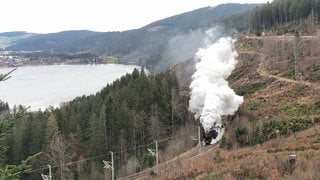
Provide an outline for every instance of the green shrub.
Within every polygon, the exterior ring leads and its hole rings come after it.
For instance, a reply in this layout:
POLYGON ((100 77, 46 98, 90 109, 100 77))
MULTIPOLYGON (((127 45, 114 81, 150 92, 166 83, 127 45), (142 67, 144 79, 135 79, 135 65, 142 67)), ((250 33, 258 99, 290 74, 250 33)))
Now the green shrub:
POLYGON ((304 94, 305 90, 305 86, 301 86, 300 85, 296 86, 293 90, 294 91, 292 91, 294 96, 300 96, 304 94))
POLYGON ((144 168, 147 167, 152 167, 154 164, 156 160, 156 157, 153 155, 149 154, 145 154, 140 160, 140 166, 144 168))
POLYGON ((312 67, 308 68, 304 74, 307 81, 308 80, 315 81, 319 81, 320 79, 319 72, 320 74, 320 63, 318 62, 319 63, 315 63, 312 67))
POLYGON ((247 85, 243 87, 238 87, 240 88, 236 89, 237 94, 242 95, 242 96, 245 95, 253 94, 255 92, 262 89, 266 88, 268 83, 266 82, 257 82, 255 83, 254 83, 247 85))
POLYGON ((243 126, 238 127, 236 128, 236 132, 235 132, 238 143, 242 146, 245 146, 249 144, 248 142, 248 138, 247 137, 248 131, 247 127, 243 126))
POLYGON ((217 163, 221 163, 223 160, 223 158, 221 158, 220 151, 218 148, 215 152, 215 154, 213 158, 213 161, 217 163))
POLYGON ((220 142, 220 147, 224 149, 228 149, 228 150, 232 149, 232 144, 229 139, 228 139, 224 136, 223 136, 220 142))
POLYGON ((252 102, 247 105, 247 106, 249 109, 250 110, 259 110, 261 106, 261 104, 257 102, 252 102))
POLYGON ((246 127, 244 126, 239 126, 241 127, 237 127, 236 130, 236 136, 239 137, 243 135, 247 135, 248 133, 248 131, 246 127))
POLYGON ((253 130, 251 134, 251 145, 254 145, 263 143, 263 138, 261 134, 261 131, 259 125, 255 125, 253 128, 253 130))
POLYGON ((315 124, 320 123, 320 117, 315 117, 313 121, 315 122, 313 123, 317 123, 315 124))
POLYGON ((156 172, 155 173, 152 169, 150 172, 151 177, 152 176, 156 176, 157 175, 156 172))
POLYGON ((272 119, 268 122, 264 122, 262 126, 262 135, 264 139, 264 141, 266 141, 270 139, 275 138, 277 135, 277 121, 274 119, 272 119))
POLYGON ((284 107, 281 111, 285 114, 287 115, 294 116, 301 116, 317 114, 320 112, 319 107, 317 107, 320 103, 318 105, 317 102, 313 105, 302 104, 300 105, 292 105, 284 107))
POLYGON ((316 106, 316 108, 320 108, 320 100, 317 101, 313 104, 316 106))
POLYGON ((294 79, 295 73, 295 72, 294 68, 290 68, 290 69, 286 71, 282 74, 282 78, 283 77, 294 79))
POLYGON ((289 124, 289 128, 288 126, 289 130, 291 130, 293 132, 297 132, 303 130, 307 128, 312 124, 311 120, 307 119, 296 119, 292 120, 289 124))

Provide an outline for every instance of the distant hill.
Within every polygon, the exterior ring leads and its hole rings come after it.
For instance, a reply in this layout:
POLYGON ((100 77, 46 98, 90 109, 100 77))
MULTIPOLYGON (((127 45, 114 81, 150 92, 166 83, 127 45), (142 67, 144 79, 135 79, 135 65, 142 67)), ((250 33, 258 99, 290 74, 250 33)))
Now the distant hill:
POLYGON ((15 42, 21 39, 28 38, 37 34, 33 33, 29 33, 24 31, 14 31, 12 32, 6 32, 0 33, 0 49, 3 49, 13 45, 15 42))
POLYGON ((257 4, 225 4, 213 8, 211 7, 207 7, 188 12, 157 21, 139 29, 121 32, 118 32, 99 34, 95 36, 91 36, 69 45, 66 49, 71 52, 78 51, 88 51, 99 54, 128 55, 137 55, 154 54, 163 51, 169 40, 175 36, 189 32, 192 30, 207 28, 211 27, 219 22, 221 19, 244 12, 257 6, 257 4))
POLYGON ((98 32, 89 31, 85 30, 80 30, 78 31, 65 31, 56 33, 42 34, 19 40, 13 43, 15 43, 15 44, 7 48, 7 50, 16 51, 50 51, 55 50, 71 42, 76 41, 83 38, 94 35, 99 34, 98 32))
MULTIPOLYGON (((159 70, 170 67, 175 64, 192 56, 197 49, 202 45, 206 30, 218 24, 224 24, 223 20, 238 15, 258 6, 260 4, 225 4, 214 7, 206 7, 170 17, 154 22, 139 29, 130 30, 121 32, 108 32, 102 33, 87 31, 69 31, 57 33, 39 35, 24 39, 15 42, 15 45, 8 47, 7 50, 18 51, 37 51, 67 53, 77 53, 82 52, 100 55, 110 55, 123 57, 124 56, 141 59, 142 65, 146 66, 151 69, 159 70), (174 47, 175 52, 171 51, 174 47)), ((232 27, 232 21, 229 19, 229 27, 232 27)), ((241 21, 235 23, 243 22, 241 17, 241 21)))
POLYGON ((3 36, 9 37, 20 36, 22 36, 28 34, 27 32, 23 31, 14 31, 10 32, 6 32, 0 33, 0 36, 4 37, 3 36))
POLYGON ((170 27, 176 29, 183 30, 181 31, 200 28, 207 27, 211 27, 221 20, 234 15, 240 14, 248 10, 256 7, 260 5, 258 4, 234 4, 230 3, 232 4, 224 4, 214 7, 206 7, 174 16, 152 23, 144 27, 144 29, 148 29, 153 27, 162 26, 170 27))

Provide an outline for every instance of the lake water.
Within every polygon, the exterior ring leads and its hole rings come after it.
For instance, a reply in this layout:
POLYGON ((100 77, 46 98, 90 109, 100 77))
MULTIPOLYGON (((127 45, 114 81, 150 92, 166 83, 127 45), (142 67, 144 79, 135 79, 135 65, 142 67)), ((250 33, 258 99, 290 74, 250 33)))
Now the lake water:
MULTIPOLYGON (((69 101, 78 96, 94 94, 99 91, 108 84, 119 78, 127 73, 131 73, 135 68, 140 69, 139 66, 108 64, 109 65, 62 65, 40 66, 32 66, 20 67, 10 75, 13 76, 6 81, 0 83, 0 101, 8 102, 11 108, 15 105, 20 104, 26 106, 30 106, 31 110, 37 110, 40 108, 43 110, 50 105, 58 107, 61 102, 69 101)), ((14 68, 0 68, 0 74, 7 73, 14 68)))

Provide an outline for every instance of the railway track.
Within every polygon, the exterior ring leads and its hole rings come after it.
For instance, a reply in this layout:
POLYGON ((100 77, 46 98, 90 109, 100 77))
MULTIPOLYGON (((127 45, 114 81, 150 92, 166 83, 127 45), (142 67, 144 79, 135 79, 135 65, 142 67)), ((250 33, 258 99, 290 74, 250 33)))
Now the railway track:
POLYGON ((158 179, 164 174, 169 172, 175 168, 183 163, 187 162, 188 160, 196 158, 201 155, 217 147, 216 145, 210 145, 208 146, 201 146, 201 150, 200 151, 198 147, 195 147, 188 151, 183 153, 178 156, 171 159, 158 165, 135 174, 128 176, 120 178, 118 179, 123 180, 143 180, 154 179, 158 179))

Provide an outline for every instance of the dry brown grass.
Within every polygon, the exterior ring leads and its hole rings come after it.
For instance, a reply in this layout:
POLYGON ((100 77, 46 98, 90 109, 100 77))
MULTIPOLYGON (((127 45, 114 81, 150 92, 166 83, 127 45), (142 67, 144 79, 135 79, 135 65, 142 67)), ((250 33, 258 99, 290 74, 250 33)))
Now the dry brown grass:
MULTIPOLYGON (((165 173, 160 174, 160 179, 317 179, 320 174, 320 144, 317 142, 320 136, 313 128, 309 129, 286 138, 278 138, 257 146, 228 151, 217 148, 202 154, 196 158, 181 163, 179 167, 173 167, 165 173), (298 154, 297 162, 291 174, 290 173, 288 154, 298 154), (220 160, 216 161, 218 155, 220 160), (220 153, 216 154, 218 150, 220 153)), ((319 124, 316 128, 320 128, 319 124)))
MULTIPOLYGON (((244 92, 245 101, 240 108, 241 112, 239 116, 234 120, 229 122, 229 129, 234 129, 239 126, 246 126, 250 131, 253 126, 253 122, 261 126, 264 122, 268 122, 273 119, 277 121, 285 121, 289 123, 294 119, 312 120, 313 118, 320 117, 320 110, 315 105, 320 99, 320 82, 299 82, 289 78, 281 77, 281 72, 285 71, 291 68, 292 64, 289 59, 294 50, 295 37, 291 36, 287 37, 282 36, 278 37, 254 38, 241 38, 237 43, 236 48, 239 53, 239 62, 236 68, 228 80, 233 88, 238 92, 244 92), (257 83, 263 84, 260 87, 256 88, 257 83)), ((319 42, 320 37, 302 37, 300 48, 303 55, 300 59, 301 70, 307 72, 308 68, 314 64, 316 59, 320 59, 320 46, 313 46, 319 42)), ((229 137, 234 137, 234 131, 227 131, 229 137)))

